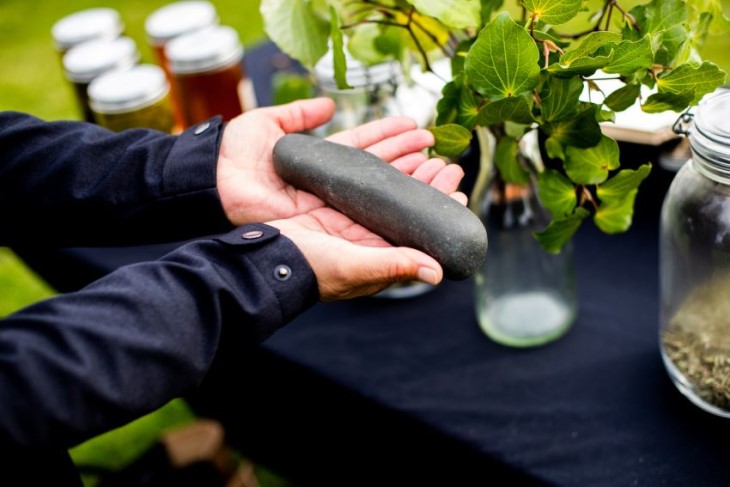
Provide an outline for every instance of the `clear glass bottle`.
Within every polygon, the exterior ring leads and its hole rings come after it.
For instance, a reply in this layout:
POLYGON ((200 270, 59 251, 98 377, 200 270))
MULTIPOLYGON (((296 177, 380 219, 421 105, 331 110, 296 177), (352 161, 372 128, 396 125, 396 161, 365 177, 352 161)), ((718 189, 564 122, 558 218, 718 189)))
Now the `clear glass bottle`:
POLYGON ((330 51, 315 65, 314 72, 317 87, 321 95, 332 98, 336 104, 336 111, 331 121, 316 130, 318 135, 325 136, 344 130, 354 128, 367 122, 390 116, 400 116, 407 113, 399 103, 396 95, 403 78, 402 69, 398 63, 394 61, 367 66, 358 61, 346 53, 347 79, 350 89, 338 89, 335 79, 332 51, 330 51))
POLYGON ((244 109, 242 96, 243 82, 245 75, 242 61, 244 54, 244 49, 235 30, 227 26, 215 26, 178 37, 168 43, 164 48, 185 115, 185 120, 188 125, 196 124, 216 115, 222 115, 225 122, 242 113, 244 109))
POLYGON ((171 133, 174 121, 169 96, 169 84, 162 69, 156 65, 144 64, 125 70, 109 72, 93 80, 88 89, 89 101, 97 123, 102 126, 114 131, 120 131, 133 128, 150 128, 171 133))
POLYGON ((685 115, 686 129, 677 129, 689 137, 691 156, 674 178, 663 203, 660 228, 660 341, 663 360, 674 384, 684 395, 701 408, 717 415, 730 418, 730 117, 730 90, 719 90, 703 100, 691 116, 685 115))
POLYGON ((126 69, 133 66, 139 61, 140 55, 135 43, 131 38, 123 36, 112 39, 95 40, 82 43, 68 50, 63 57, 63 65, 67 79, 72 83, 80 110, 85 120, 89 122, 94 122, 95 118, 90 106, 87 91, 91 81, 101 75, 112 70, 126 69))
MULTIPOLYGON (((475 276, 475 310, 479 325, 486 335, 498 343, 516 347, 526 347, 544 344, 561 336, 570 328, 576 316, 577 302, 572 252, 572 244, 568 243, 557 256, 543 250, 533 236, 534 232, 544 229, 550 220, 550 215, 539 201, 535 183, 507 184, 499 178, 491 161, 495 140, 492 134, 479 127, 480 149, 482 153, 481 173, 472 194, 471 208, 482 218, 489 236, 489 250, 486 260, 475 276)), ((524 134, 520 142, 521 156, 530 160, 535 167, 543 167, 538 144, 537 130, 524 134)))

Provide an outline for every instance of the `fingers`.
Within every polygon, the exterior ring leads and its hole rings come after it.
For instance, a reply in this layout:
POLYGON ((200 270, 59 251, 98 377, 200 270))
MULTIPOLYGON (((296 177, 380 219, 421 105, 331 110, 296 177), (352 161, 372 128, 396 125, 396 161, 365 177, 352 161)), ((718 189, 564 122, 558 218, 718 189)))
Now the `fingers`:
POLYGON ((398 158, 391 162, 391 165, 402 172, 410 175, 422 164, 429 159, 427 155, 420 152, 416 152, 398 158))
POLYGON ((422 151, 434 144, 434 139, 432 133, 425 129, 417 129, 390 137, 386 139, 366 147, 364 149, 373 154, 386 161, 391 161, 408 154, 422 151))
POLYGON ((396 166, 399 169, 410 174, 415 178, 425 183, 430 185, 444 193, 449 194, 453 193, 457 190, 464 175, 463 169, 457 164, 447 164, 441 159, 435 158, 429 159, 424 162, 418 162, 416 158, 411 159, 405 159, 396 166))
POLYGON ((406 117, 389 117, 378 120, 361 125, 355 128, 338 132, 326 138, 333 142, 360 148, 365 148, 380 141, 417 128, 415 121, 406 117))
POLYGON ((430 180, 429 184, 444 193, 451 194, 457 190, 464 176, 464 170, 460 165, 453 163, 447 165, 441 170, 430 180))
POLYGON ((451 197, 464 206, 467 206, 468 202, 468 198, 466 194, 462 192, 458 191, 450 194, 450 198, 451 197))
POLYGON ((334 101, 329 98, 323 97, 304 100, 300 100, 287 104, 257 109, 263 114, 275 120, 282 128, 286 133, 297 132, 312 129, 328 121, 334 113, 335 109, 334 101))

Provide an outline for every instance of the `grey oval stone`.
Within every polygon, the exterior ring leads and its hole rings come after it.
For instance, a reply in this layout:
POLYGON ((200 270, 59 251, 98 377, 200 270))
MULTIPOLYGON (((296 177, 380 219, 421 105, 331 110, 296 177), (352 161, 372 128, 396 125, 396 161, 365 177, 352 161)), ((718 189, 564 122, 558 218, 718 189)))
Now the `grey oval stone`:
POLYGON ((456 280, 465 279, 475 273, 485 259, 487 250, 487 234, 484 225, 470 210, 440 191, 401 172, 376 156, 363 150, 330 142, 316 137, 300 134, 290 134, 281 138, 274 147, 273 155, 275 171, 289 184, 317 195, 328 204, 395 245, 413 247, 430 255, 442 265, 445 277, 456 280))

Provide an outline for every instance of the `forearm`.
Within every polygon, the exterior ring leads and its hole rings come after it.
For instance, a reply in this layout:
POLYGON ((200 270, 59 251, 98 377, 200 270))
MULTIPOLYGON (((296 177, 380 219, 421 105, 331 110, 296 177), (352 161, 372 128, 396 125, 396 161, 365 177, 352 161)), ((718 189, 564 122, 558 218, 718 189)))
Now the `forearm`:
POLYGON ((75 122, 45 122, 30 116, 11 112, 0 112, 0 213, 2 221, 0 244, 44 243, 59 246, 112 244, 119 245, 181 239, 224 231, 230 228, 216 190, 216 165, 222 129, 220 120, 213 120, 208 129, 198 134, 192 128, 177 137, 149 130, 133 130, 116 134, 91 124, 75 122))
POLYGON ((236 336, 246 337, 246 343, 235 344, 243 349, 264 339, 315 301, 318 295, 315 279, 307 263, 293 244, 270 226, 246 226, 217 239, 204 240, 185 246, 154 263, 144 263, 120 269, 79 292, 62 296, 34 305, 0 322, 0 431, 3 441, 30 447, 67 447, 156 409, 171 399, 189 392, 201 382, 215 356, 223 327, 236 327, 236 336), (280 264, 291 268, 290 278, 283 280, 276 277, 275 270, 280 264), (251 239, 241 238, 241 232, 261 229, 263 236, 251 239))

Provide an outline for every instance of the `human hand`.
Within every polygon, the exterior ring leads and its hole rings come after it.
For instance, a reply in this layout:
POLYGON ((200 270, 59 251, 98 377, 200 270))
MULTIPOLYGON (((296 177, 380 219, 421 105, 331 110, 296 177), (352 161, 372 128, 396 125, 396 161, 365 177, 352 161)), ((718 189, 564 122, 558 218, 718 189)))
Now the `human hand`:
MULTIPOLYGON (((320 296, 323 301, 339 300, 374 294, 394 283, 419 280, 436 286, 443 278, 443 270, 437 261, 423 252, 408 247, 395 247, 376 234, 356 223, 341 213, 329 207, 320 207, 290 218, 269 222, 271 226, 279 228, 282 234, 291 239, 303 253, 316 275, 320 296)), ((404 168, 407 173, 453 197, 465 206, 467 197, 456 190, 463 174, 458 165, 446 165, 440 158, 430 160, 404 168)))
MULTIPOLYGON (((292 217, 325 206, 323 201, 310 193, 298 189, 284 182, 274 171, 272 157, 273 148, 278 139, 287 133, 304 131, 317 127, 330 119, 335 109, 334 102, 328 98, 316 98, 278 106, 255 109, 240 115, 228 123, 222 136, 217 169, 217 187, 225 213, 230 221, 236 225, 258 221, 266 221, 292 217)), ((364 149, 389 162, 398 168, 409 173, 428 159, 422 150, 432 145, 434 141, 432 134, 425 129, 417 129, 414 121, 404 117, 390 117, 333 135, 327 140, 364 149)))

